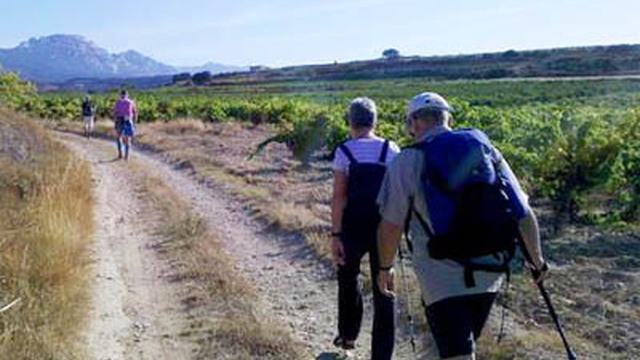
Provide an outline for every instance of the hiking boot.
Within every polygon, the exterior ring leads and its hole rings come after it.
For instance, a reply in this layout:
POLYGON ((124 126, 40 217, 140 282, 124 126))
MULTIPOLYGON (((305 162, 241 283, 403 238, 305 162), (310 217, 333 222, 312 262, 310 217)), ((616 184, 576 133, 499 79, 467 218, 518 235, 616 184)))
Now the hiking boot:
POLYGON ((339 336, 338 336, 334 339, 333 344, 337 347, 346 350, 353 350, 355 347, 355 340, 346 340, 343 338, 339 336))

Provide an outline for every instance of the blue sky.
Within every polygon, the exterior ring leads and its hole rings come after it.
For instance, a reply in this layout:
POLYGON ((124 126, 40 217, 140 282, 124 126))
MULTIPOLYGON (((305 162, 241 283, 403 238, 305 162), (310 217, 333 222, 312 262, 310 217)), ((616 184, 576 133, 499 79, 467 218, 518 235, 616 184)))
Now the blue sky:
POLYGON ((134 49, 172 65, 198 65, 208 61, 239 65, 263 64, 273 66, 378 58, 384 49, 392 47, 407 55, 439 55, 601 44, 640 43, 640 0, 474 0, 424 1, 404 0, 235 0, 231 1, 199 0, 134 0, 85 1, 71 0, 3 0, 0 4, 0 47, 9 48, 30 37, 61 33, 82 35, 113 52, 134 49))

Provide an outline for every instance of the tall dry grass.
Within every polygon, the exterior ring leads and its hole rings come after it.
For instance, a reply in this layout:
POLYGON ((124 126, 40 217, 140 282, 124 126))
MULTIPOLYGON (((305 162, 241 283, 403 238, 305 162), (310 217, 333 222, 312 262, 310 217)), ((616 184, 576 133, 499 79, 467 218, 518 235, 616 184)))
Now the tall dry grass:
POLYGON ((86 164, 78 160, 59 144, 53 141, 43 129, 33 121, 9 111, 0 110, 0 302, 4 304, 16 298, 22 299, 19 304, 0 315, 0 359, 74 359, 84 357, 78 340, 85 322, 89 301, 88 284, 89 286, 87 248, 91 241, 93 223, 90 174, 86 164))

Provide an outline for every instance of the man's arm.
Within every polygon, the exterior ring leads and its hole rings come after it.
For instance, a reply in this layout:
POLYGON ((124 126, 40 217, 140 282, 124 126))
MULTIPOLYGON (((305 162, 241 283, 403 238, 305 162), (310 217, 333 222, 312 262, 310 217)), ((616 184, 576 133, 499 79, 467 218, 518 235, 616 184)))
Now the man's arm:
POLYGON ((133 119, 132 120, 134 124, 137 124, 138 120, 138 113, 136 103, 132 101, 132 102, 133 119))
POLYGON ((116 101, 116 102, 112 108, 111 111, 111 115, 113 120, 116 121, 117 117, 117 111, 118 101, 116 101))
POLYGON ((535 215, 532 209, 529 209, 528 215, 519 221, 519 228, 526 250, 531 257, 532 264, 528 264, 534 269, 540 273, 534 281, 539 282, 543 280, 547 272, 545 261, 542 254, 538 223, 535 215))
POLYGON ((394 296, 394 272, 392 268, 398 245, 402 238, 403 228, 407 215, 407 210, 410 206, 410 199, 415 193, 414 189, 416 176, 413 166, 417 160, 413 153, 401 152, 389 165, 378 196, 377 202, 379 206, 382 220, 378 228, 378 241, 379 263, 380 269, 377 281, 379 289, 383 295, 394 296))
POLYGON ((398 245, 402 238, 403 228, 393 223, 383 219, 378 230, 378 245, 380 269, 378 280, 378 285, 380 290, 383 295, 392 297, 395 296, 394 289, 394 275, 393 268, 394 260, 398 245))
POLYGON ((521 187, 519 182, 508 163, 496 149, 498 158, 500 159, 500 166, 499 170, 501 174, 507 181, 507 187, 506 191, 514 206, 517 214, 521 214, 522 217, 518 224, 519 228, 526 250, 531 257, 531 262, 530 266, 539 273, 534 281, 539 282, 543 280, 546 274, 546 265, 542 254, 539 231, 538 222, 534 212, 528 204, 528 198, 521 187))

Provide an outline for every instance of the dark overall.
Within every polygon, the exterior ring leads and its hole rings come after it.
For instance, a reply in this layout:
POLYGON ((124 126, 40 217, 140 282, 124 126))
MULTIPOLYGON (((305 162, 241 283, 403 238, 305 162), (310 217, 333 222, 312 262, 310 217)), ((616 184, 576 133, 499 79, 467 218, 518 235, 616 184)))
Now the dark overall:
POLYGON ((348 183, 348 197, 342 224, 342 241, 345 252, 345 265, 338 267, 339 297, 339 317, 338 324, 340 337, 349 341, 355 340, 359 334, 363 313, 363 302, 358 279, 361 260, 365 254, 369 252, 374 303, 374 313, 372 343, 372 360, 391 359, 393 353, 395 325, 394 316, 394 300, 381 294, 375 283, 379 270, 379 261, 377 247, 377 229, 380 222, 380 217, 376 201, 386 168, 385 164, 389 143, 385 141, 378 163, 359 163, 344 144, 339 147, 350 161, 348 183))

